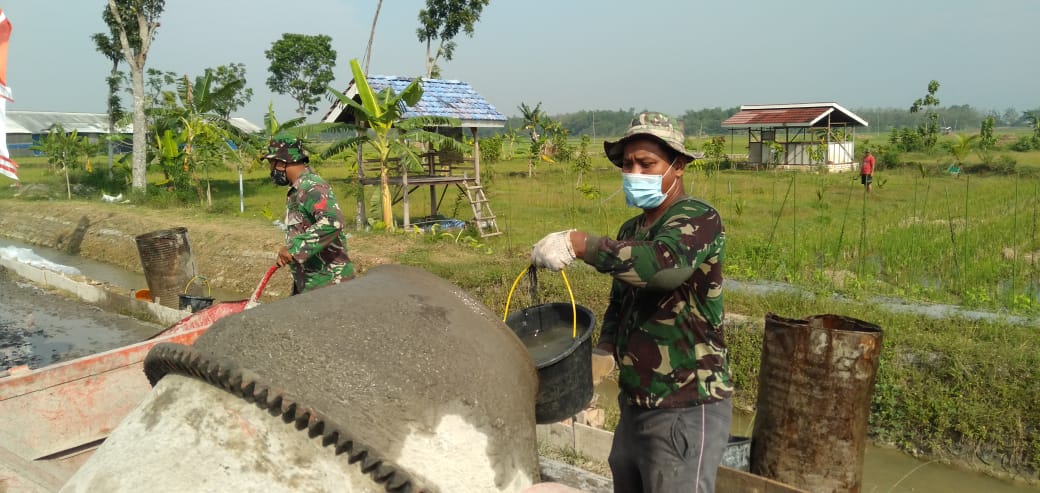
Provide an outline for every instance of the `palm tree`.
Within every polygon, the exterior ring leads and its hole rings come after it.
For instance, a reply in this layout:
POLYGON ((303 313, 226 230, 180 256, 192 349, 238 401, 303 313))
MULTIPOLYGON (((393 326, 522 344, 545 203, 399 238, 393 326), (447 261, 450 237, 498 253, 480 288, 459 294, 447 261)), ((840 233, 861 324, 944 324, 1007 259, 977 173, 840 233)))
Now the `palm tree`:
POLYGON ((531 152, 529 158, 529 163, 528 178, 533 176, 534 159, 535 155, 541 155, 541 142, 538 130, 545 116, 544 112, 540 109, 541 101, 533 108, 529 107, 526 103, 521 103, 519 107, 524 121, 522 128, 530 132, 531 146, 531 152))
POLYGON ((954 157, 957 162, 958 168, 963 167, 963 160, 975 147, 979 136, 975 135, 955 134, 955 141, 949 144, 949 151, 954 157))
POLYGON ((357 59, 352 59, 350 63, 361 104, 334 89, 327 88, 343 104, 352 109, 355 116, 368 130, 351 125, 338 124, 336 130, 341 131, 354 131, 355 135, 334 143, 321 154, 325 157, 330 157, 365 144, 372 146, 377 154, 380 165, 380 193, 382 212, 382 220, 389 231, 395 227, 392 215, 392 204, 389 183, 389 161, 392 156, 398 158, 400 166, 409 168, 421 167, 421 158, 409 141, 430 144, 438 148, 466 153, 468 146, 447 136, 424 130, 427 126, 459 126, 459 120, 451 118, 427 116, 402 118, 405 107, 416 105, 423 93, 419 79, 415 79, 398 95, 390 86, 376 94, 369 85, 357 59))

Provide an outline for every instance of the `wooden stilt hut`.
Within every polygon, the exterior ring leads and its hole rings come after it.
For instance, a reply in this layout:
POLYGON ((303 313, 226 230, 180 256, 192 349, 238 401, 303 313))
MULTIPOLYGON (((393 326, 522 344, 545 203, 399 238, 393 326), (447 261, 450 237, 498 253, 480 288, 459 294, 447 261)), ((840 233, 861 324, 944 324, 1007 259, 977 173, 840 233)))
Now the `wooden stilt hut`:
MULTIPOLYGON (((473 213, 473 222, 482 237, 500 234, 496 219, 480 182, 480 151, 478 129, 483 127, 502 128, 507 119, 468 84, 461 81, 423 78, 421 83, 423 90, 422 98, 413 106, 405 108, 402 117, 435 116, 455 118, 461 122, 460 127, 428 129, 461 139, 464 129, 468 129, 474 144, 472 157, 432 149, 422 153, 422 172, 413 174, 403 167, 392 168, 389 183, 398 187, 392 203, 402 202, 403 224, 406 228, 411 226, 409 195, 421 187, 429 187, 430 215, 435 217, 449 191, 457 189, 465 194, 473 213)), ((375 93, 389 87, 399 93, 412 82, 412 78, 373 75, 366 78, 375 93)), ((358 177, 362 186, 379 185, 379 163, 364 161, 361 148, 358 148, 358 177)), ((358 123, 350 108, 337 101, 321 121, 329 123, 335 122, 358 123)), ((343 94, 359 101, 356 85, 352 81, 343 94)), ((365 207, 358 199, 358 224, 365 224, 365 207)))

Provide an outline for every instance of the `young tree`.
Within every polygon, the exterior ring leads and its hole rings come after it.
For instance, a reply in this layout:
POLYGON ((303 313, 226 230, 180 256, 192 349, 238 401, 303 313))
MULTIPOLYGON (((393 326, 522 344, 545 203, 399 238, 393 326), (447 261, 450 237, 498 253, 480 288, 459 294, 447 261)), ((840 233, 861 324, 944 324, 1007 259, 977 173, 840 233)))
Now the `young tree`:
POLYGON ((938 81, 934 80, 929 82, 926 95, 922 98, 915 100, 910 109, 910 113, 924 112, 927 122, 919 125, 918 130, 922 137, 924 145, 929 150, 933 148, 938 140, 939 133, 938 114, 936 109, 941 102, 934 96, 941 85, 938 81))
POLYGON ((284 33, 281 39, 274 42, 271 48, 264 52, 270 63, 269 68, 270 76, 267 80, 267 85, 273 92, 289 95, 297 102, 297 113, 301 116, 309 115, 318 109, 315 105, 325 91, 326 86, 334 79, 333 68, 336 63, 337 54, 331 45, 331 37, 324 35, 311 35, 284 33))
POLYGON ((523 120, 523 124, 522 129, 529 131, 530 139, 529 168, 528 173, 528 177, 533 177, 534 160, 536 156, 542 157, 542 148, 544 144, 544 139, 539 133, 539 129, 543 128, 543 121, 548 118, 540 108, 541 101, 534 108, 530 107, 525 103, 521 103, 518 108, 521 112, 523 120))
POLYGON ((582 181, 584 173, 591 170, 591 157, 589 153, 589 148, 591 141, 590 137, 587 135, 582 135, 576 156, 574 160, 573 166, 578 175, 576 185, 579 189, 582 185, 582 181))
POLYGON ((338 125, 340 129, 356 132, 354 136, 332 144, 322 155, 326 157, 334 156, 356 146, 366 144, 374 148, 380 163, 380 192, 383 222, 390 231, 395 227, 392 214, 392 203, 389 185, 389 161, 392 156, 397 157, 402 168, 421 166, 421 159, 416 149, 408 142, 416 142, 434 145, 440 149, 462 152, 470 150, 466 145, 447 136, 424 130, 426 126, 458 126, 461 122, 451 118, 427 116, 402 118, 403 107, 414 106, 422 96, 423 90, 418 79, 413 80, 399 95, 389 87, 377 94, 372 90, 357 60, 352 59, 350 65, 361 104, 331 88, 327 89, 346 106, 350 107, 357 118, 372 131, 347 125, 338 125))
POLYGON ((71 188, 69 174, 70 168, 78 168, 82 160, 87 159, 94 153, 94 147, 85 136, 78 136, 78 132, 74 129, 71 133, 67 133, 59 123, 51 129, 50 133, 37 144, 33 145, 32 149, 47 155, 48 162, 58 172, 63 173, 66 180, 68 198, 71 199, 71 188))
POLYGON ((426 45, 426 78, 440 77, 439 69, 437 63, 441 56, 447 61, 452 60, 455 47, 454 39, 461 31, 471 37, 474 31, 474 25, 479 19, 483 8, 488 5, 490 0, 426 0, 426 8, 421 10, 418 15, 420 26, 417 30, 417 35, 420 41, 426 45), (437 43, 435 52, 433 42, 437 43))
POLYGON ((119 70, 119 66, 123 58, 118 32, 111 29, 114 24, 111 12, 107 6, 103 12, 103 17, 110 28, 110 33, 95 33, 91 37, 95 44, 96 50, 112 63, 110 73, 106 80, 108 87, 107 107, 108 119, 108 135, 106 139, 108 174, 110 180, 113 176, 113 164, 114 156, 113 139, 115 135, 115 123, 124 117, 121 99, 119 93, 124 77, 119 70))
POLYGON ((979 136, 977 135, 956 134, 954 137, 954 141, 949 143, 948 150, 957 162, 958 167, 963 168, 963 159, 978 145, 979 136))
POLYGON ((979 137, 977 146, 979 150, 984 152, 992 150, 996 145, 996 139, 994 133, 994 129, 996 122, 996 117, 991 116, 984 119, 981 124, 979 137))
POLYGON ((108 11, 111 15, 104 18, 112 33, 118 33, 119 44, 122 54, 130 69, 133 104, 133 122, 132 187, 135 192, 144 193, 146 186, 147 156, 146 157, 147 144, 146 139, 148 128, 145 111, 144 71, 151 43, 159 26, 159 19, 165 8, 165 0, 108 0, 108 11))

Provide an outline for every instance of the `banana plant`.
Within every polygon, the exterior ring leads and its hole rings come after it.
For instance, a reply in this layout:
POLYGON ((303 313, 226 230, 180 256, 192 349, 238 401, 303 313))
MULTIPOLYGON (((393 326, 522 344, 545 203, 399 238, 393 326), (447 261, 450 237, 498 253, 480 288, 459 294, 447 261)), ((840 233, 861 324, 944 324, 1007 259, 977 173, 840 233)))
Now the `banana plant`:
POLYGON ((431 145, 439 149, 466 153, 471 147, 454 139, 425 129, 429 127, 461 125, 459 119, 431 116, 403 117, 406 108, 420 102, 423 92, 419 79, 414 79, 399 95, 389 86, 377 93, 370 86, 357 60, 352 58, 350 64, 360 103, 329 86, 328 91, 353 112, 361 126, 343 125, 336 127, 336 131, 353 131, 354 135, 334 143, 322 153, 322 157, 331 157, 362 145, 370 145, 374 150, 380 164, 380 198, 383 222, 388 229, 393 229, 392 204, 389 183, 389 163, 391 158, 397 158, 399 166, 411 169, 421 166, 420 150, 409 143, 421 143, 431 145))

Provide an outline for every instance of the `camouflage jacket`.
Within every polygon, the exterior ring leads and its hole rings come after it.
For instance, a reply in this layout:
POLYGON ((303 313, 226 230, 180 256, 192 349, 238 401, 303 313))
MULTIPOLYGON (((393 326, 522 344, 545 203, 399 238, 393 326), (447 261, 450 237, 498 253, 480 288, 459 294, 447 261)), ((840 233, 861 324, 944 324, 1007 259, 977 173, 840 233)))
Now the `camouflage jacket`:
POLYGON ((632 218, 621 226, 616 240, 590 235, 586 243, 585 261, 600 271, 613 275, 609 304, 603 319, 600 341, 613 344, 620 371, 619 388, 630 404, 646 408, 679 408, 719 401, 730 397, 733 390, 722 326, 723 317, 722 276, 725 241, 724 227, 717 211, 701 201, 685 197, 674 203, 653 225, 643 226, 643 215, 632 218))
POLYGON ((347 243, 344 228, 345 221, 331 186, 308 167, 289 189, 286 199, 286 246, 293 259, 292 265, 294 282, 294 293, 300 293, 320 287, 345 281, 354 278, 354 268, 347 252, 347 243))

